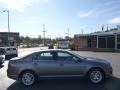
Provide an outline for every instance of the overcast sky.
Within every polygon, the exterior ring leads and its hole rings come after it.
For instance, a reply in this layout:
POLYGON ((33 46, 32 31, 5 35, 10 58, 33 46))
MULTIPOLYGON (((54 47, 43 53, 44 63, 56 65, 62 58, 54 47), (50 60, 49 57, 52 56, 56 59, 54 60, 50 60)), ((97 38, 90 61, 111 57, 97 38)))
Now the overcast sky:
POLYGON ((43 36, 43 32, 42 34, 43 29, 42 25, 45 24, 46 34, 48 38, 50 34, 51 36, 52 34, 52 38, 62 36, 60 37, 65 36, 65 33, 67 33, 67 28, 71 29, 70 30, 70 36, 72 36, 75 34, 81 34, 82 29, 83 31, 83 33, 88 33, 98 31, 102 30, 101 29, 102 24, 103 26, 104 24, 105 28, 108 23, 109 27, 115 27, 115 26, 120 24, 120 0, 0 0, 0 30, 1 32, 6 31, 7 31, 7 13, 1 11, 5 10, 9 10, 10 12, 10 31, 13 32, 20 32, 20 35, 29 35, 33 37, 35 37, 39 35, 43 36))

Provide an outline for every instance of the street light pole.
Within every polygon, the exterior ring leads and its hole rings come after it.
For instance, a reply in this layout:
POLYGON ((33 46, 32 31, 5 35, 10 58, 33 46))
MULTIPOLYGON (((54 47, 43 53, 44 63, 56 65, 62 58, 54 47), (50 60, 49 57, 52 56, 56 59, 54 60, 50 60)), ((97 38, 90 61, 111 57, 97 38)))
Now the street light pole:
POLYGON ((69 38, 69 27, 68 29, 68 40, 69 38))
POLYGON ((7 12, 8 18, 7 22, 8 20, 8 46, 10 46, 10 31, 9 18, 9 10, 5 10, 2 12, 7 12))

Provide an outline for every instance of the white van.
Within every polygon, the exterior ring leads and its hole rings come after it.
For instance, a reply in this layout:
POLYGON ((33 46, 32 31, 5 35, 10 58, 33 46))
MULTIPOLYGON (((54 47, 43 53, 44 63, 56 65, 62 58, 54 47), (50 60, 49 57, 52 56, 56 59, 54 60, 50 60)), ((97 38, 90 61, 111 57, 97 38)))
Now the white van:
POLYGON ((69 41, 67 40, 58 40, 58 49, 69 49, 69 41))

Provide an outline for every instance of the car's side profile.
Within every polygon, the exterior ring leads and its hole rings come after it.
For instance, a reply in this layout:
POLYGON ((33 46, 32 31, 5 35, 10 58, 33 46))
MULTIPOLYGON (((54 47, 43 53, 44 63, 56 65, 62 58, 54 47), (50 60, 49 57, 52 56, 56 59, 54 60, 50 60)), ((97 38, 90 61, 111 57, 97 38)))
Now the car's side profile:
POLYGON ((8 77, 13 79, 18 80, 23 84, 27 86, 29 86, 35 83, 35 82, 38 78, 47 77, 86 77, 93 83, 98 83, 102 82, 105 78, 112 75, 112 68, 110 64, 106 61, 94 59, 88 58, 84 58, 69 51, 61 50, 44 50, 46 51, 41 51, 32 53, 24 57, 11 59, 9 62, 8 67, 7 73, 8 77))

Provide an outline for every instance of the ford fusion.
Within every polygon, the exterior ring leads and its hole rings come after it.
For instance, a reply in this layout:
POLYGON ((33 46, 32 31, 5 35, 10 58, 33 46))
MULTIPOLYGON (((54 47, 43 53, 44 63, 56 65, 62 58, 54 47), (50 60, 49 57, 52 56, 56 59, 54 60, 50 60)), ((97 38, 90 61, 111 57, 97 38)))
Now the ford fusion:
POLYGON ((48 77, 85 77, 91 82, 95 84, 97 84, 105 80, 105 78, 110 77, 112 74, 112 68, 110 63, 106 61, 101 59, 91 58, 86 58, 82 57, 79 55, 70 51, 55 49, 53 50, 48 50, 33 52, 20 57, 14 58, 9 61, 8 67, 7 74, 9 78, 14 79, 20 81, 23 85, 28 86, 33 85, 39 78, 48 77))

